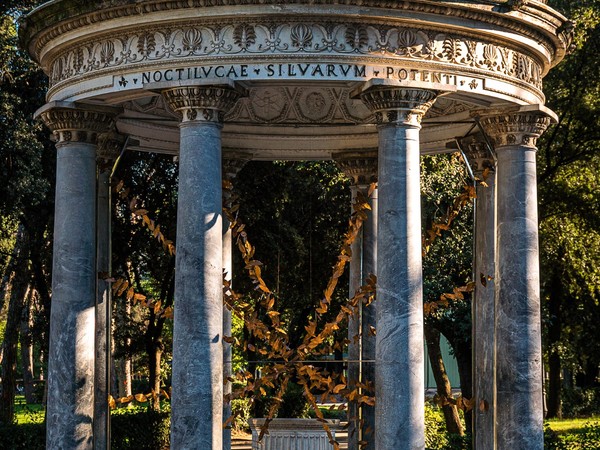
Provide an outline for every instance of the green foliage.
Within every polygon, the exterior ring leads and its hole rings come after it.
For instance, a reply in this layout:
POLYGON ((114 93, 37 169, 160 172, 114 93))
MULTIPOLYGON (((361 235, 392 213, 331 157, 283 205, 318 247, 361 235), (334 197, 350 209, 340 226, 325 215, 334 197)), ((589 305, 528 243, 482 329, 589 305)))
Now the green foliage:
MULTIPOLYGON (((541 291, 544 308, 546 357, 552 356, 553 363, 549 368, 549 375, 556 381, 563 373, 567 375, 567 384, 577 378, 583 387, 593 386, 600 359, 600 330, 596 318, 600 312, 600 204, 600 71, 600 11, 598 0, 550 0, 550 5, 562 11, 576 24, 573 52, 545 78, 544 85, 549 107, 557 113, 560 121, 540 138, 538 157, 538 176, 540 236, 541 291)), ((566 407, 570 415, 576 408, 566 396, 566 407)), ((556 387, 552 394, 557 396, 556 387)))
POLYGON ((426 403, 425 408, 425 444, 427 450, 442 450, 448 443, 448 438, 444 418, 440 408, 429 403, 426 403))
MULTIPOLYGON (((42 423, 45 418, 45 412, 43 406, 40 404, 26 404, 24 396, 17 394, 15 402, 15 419, 17 423, 21 424, 25 424, 42 423)), ((40 397, 40 403, 41 401, 41 395, 40 397)))
MULTIPOLYGON (((287 331, 293 348, 299 344, 305 332, 304 326, 318 304, 328 280, 348 222, 350 199, 349 184, 333 162, 266 162, 252 161, 243 168, 234 181, 234 188, 240 199, 240 214, 257 253, 255 257, 263 263, 263 274, 266 284, 272 287, 277 297, 277 309, 282 313, 282 320, 289 324, 287 331)), ((254 288, 245 276, 235 276, 243 273, 244 264, 234 251, 234 288, 240 292, 252 292, 254 288)), ((333 305, 339 305, 346 300, 346 292, 339 290, 334 294, 333 305)), ((347 285, 347 277, 339 281, 340 285, 347 285)), ((330 320, 330 315, 324 318, 330 320)))
POLYGON ((25 424, 7 424, 9 425, 0 424, 0 448, 4 450, 43 450, 45 447, 46 430, 45 423, 29 423, 25 424))
POLYGON ((579 417, 590 417, 596 415, 600 415, 600 388, 581 388, 575 387, 568 389, 563 389, 562 396, 562 409, 563 417, 570 417, 574 418, 579 417))
POLYGON ((297 384, 290 382, 283 397, 283 401, 278 412, 278 417, 291 418, 305 418, 309 417, 309 405, 304 397, 303 388, 297 384))
POLYGON ((428 402, 425 405, 425 442, 426 450, 467 450, 471 449, 471 435, 460 436, 447 433, 443 413, 439 407, 428 402))
POLYGON ((249 431, 248 421, 251 417, 251 410, 250 399, 246 398, 241 398, 239 399, 233 399, 231 402, 231 408, 234 419, 231 425, 232 430, 238 432, 245 431, 249 431))
POLYGON ((158 412, 151 409, 143 410, 136 408, 129 409, 125 408, 121 413, 112 415, 111 420, 111 448, 115 450, 160 450, 169 448, 170 438, 169 432, 170 422, 170 412, 166 411, 158 412))
MULTIPOLYGON (((302 386, 295 383, 289 382, 283 396, 283 400, 275 416, 281 418, 306 418, 310 417, 310 409, 309 404, 304 394, 302 386)), ((271 389, 267 389, 267 395, 260 396, 254 399, 254 406, 253 416, 258 417, 268 417, 269 413, 269 409, 273 401, 275 391, 271 389)))
POLYGON ((550 425, 546 424, 544 431, 544 448, 548 450, 588 450, 600 448, 600 424, 597 422, 588 422, 582 427, 570 433, 559 433, 553 430, 550 425))

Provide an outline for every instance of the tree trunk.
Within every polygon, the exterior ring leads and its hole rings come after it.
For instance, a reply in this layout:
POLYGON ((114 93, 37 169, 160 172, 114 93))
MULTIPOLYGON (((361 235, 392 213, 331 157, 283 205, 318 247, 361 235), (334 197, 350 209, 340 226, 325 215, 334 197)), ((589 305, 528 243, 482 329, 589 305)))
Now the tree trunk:
POLYGON ((153 311, 150 311, 150 316, 148 328, 145 335, 145 340, 146 352, 148 356, 149 388, 154 395, 150 402, 151 408, 156 411, 160 411, 160 394, 162 377, 161 376, 161 360, 164 349, 164 344, 162 338, 162 332, 164 324, 164 319, 156 319, 153 311))
POLYGON ((23 309, 20 327, 21 358, 25 399, 27 404, 32 404, 37 403, 34 392, 34 386, 33 382, 34 376, 33 353, 33 338, 31 330, 32 324, 32 310, 34 291, 30 290, 26 303, 23 309))
POLYGON ((161 359, 164 348, 164 345, 161 337, 156 338, 150 335, 147 339, 146 349, 148 356, 149 382, 149 387, 154 395, 150 402, 151 408, 156 411, 160 411, 160 400, 161 378, 161 359))
POLYGON ((562 294, 562 287, 560 278, 557 274, 553 274, 552 276, 548 307, 550 318, 550 324, 548 328, 548 340, 547 344, 550 351, 548 362, 547 410, 547 418, 562 418, 561 397, 561 360, 558 348, 562 332, 561 302, 562 294))
POLYGON ((116 367, 117 367, 118 389, 118 393, 119 397, 126 397, 132 395, 132 382, 131 359, 129 356, 126 356, 117 360, 116 367))
POLYGON ((4 352, 2 364, 2 375, 0 399, 0 423, 10 424, 14 418, 14 407, 16 384, 16 370, 19 329, 22 313, 26 300, 29 281, 28 260, 28 237, 25 228, 20 224, 15 245, 19 247, 16 254, 15 273, 12 284, 7 320, 3 342, 4 352))
MULTIPOLYGON (((12 286, 12 280, 14 276, 15 272, 15 268, 18 262, 20 249, 21 249, 21 244, 18 240, 22 239, 23 228, 24 227, 20 226, 17 233, 17 239, 14 246, 10 259, 3 275, 0 286, 0 313, 3 309, 6 301, 7 296, 10 292, 10 286, 12 286)), ((1 363, 1 357, 0 360, 1 363)))
POLYGON ((452 397, 452 391, 450 382, 445 369, 440 347, 440 332, 429 324, 425 324, 424 329, 425 339, 427 346, 428 354, 437 388, 437 394, 442 401, 442 408, 448 432, 452 434, 458 434, 462 436, 464 433, 457 407, 446 402, 446 400, 452 397))
MULTIPOLYGON (((146 348, 149 362, 148 366, 149 370, 149 386, 154 395, 151 401, 151 408, 157 411, 160 411, 160 396, 162 380, 161 369, 161 360, 165 347, 162 337, 165 321, 164 317, 157 317, 151 308, 150 313, 148 328, 145 335, 146 341, 146 348)), ((173 305, 174 295, 174 259, 171 259, 168 270, 165 275, 162 282, 160 300, 165 307, 173 305)))
MULTIPOLYGON (((472 359, 472 349, 469 344, 471 340, 460 339, 456 339, 451 343, 457 362, 461 388, 461 393, 463 398, 471 400, 473 396, 472 359)), ((470 434, 472 433, 473 421, 473 412, 472 409, 464 411, 465 418, 466 432, 470 434)))
MULTIPOLYGON (((126 397, 132 394, 132 380, 131 347, 131 339, 126 337, 123 343, 124 349, 122 357, 116 359, 116 364, 115 364, 118 383, 118 397, 126 397)), ((128 325, 128 319, 131 313, 131 305, 129 300, 122 300, 115 303, 116 312, 115 317, 115 328, 119 330, 124 330, 128 325)))

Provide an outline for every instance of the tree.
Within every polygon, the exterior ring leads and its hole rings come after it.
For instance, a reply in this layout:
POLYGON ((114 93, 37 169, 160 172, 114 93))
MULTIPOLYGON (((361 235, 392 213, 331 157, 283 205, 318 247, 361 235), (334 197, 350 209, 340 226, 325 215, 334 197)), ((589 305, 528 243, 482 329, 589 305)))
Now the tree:
MULTIPOLYGON (((17 47, 15 19, 25 7, 32 6, 36 2, 3 2, 1 10, 0 25, 0 175, 3 180, 0 190, 0 223, 4 237, 13 233, 14 248, 3 273, 2 293, 10 292, 9 312, 3 342, 5 353, 3 360, 3 393, 0 403, 0 410, 5 411, 2 421, 12 421, 12 404, 14 400, 14 384, 16 368, 16 347, 20 328, 24 331, 23 341, 27 330, 20 327, 23 309, 28 305, 26 297, 28 290, 35 290, 42 299, 42 319, 32 322, 42 325, 32 331, 41 341, 45 339, 50 307, 49 268, 50 230, 53 199, 51 188, 54 176, 54 153, 46 130, 32 119, 34 110, 43 103, 46 84, 44 75, 17 47)), ((0 299, 0 310, 5 300, 5 294, 0 299)), ((42 353, 46 346, 42 344, 42 353)))
POLYGON ((552 3, 576 22, 576 29, 573 52, 545 78, 545 90, 548 96, 548 104, 559 116, 558 124, 549 129, 540 141, 538 160, 538 176, 542 280, 541 284, 546 320, 545 347, 548 373, 547 399, 548 417, 561 417, 561 392, 563 381, 561 375, 564 369, 573 374, 579 374, 580 384, 587 387, 594 385, 600 362, 598 336, 600 332, 596 323, 589 320, 592 314, 598 314, 600 275, 600 242, 598 231, 600 224, 600 192, 598 188, 600 180, 600 102, 600 75, 597 69, 600 59, 600 13, 597 0, 570 2, 557 0, 552 3))
MULTIPOLYGON (((464 300, 450 302, 448 306, 436 309, 426 316, 425 325, 425 333, 439 396, 442 402, 448 431, 462 434, 462 426, 459 422, 456 407, 446 404, 447 397, 451 396, 448 379, 444 375, 443 361, 440 362, 436 355, 440 354, 439 343, 439 332, 448 339, 457 360, 462 394, 466 398, 472 398, 471 323, 471 298, 467 295, 464 300)), ((472 204, 468 203, 454 220, 450 229, 434 241, 423 260, 424 301, 436 303, 442 294, 453 292, 454 288, 465 286, 472 280, 472 239, 473 235, 472 204)), ((423 227, 425 235, 435 221, 446 215, 465 186, 472 183, 468 177, 463 159, 455 153, 423 157, 421 165, 422 176, 421 181, 423 227)), ((470 431, 469 413, 467 415, 467 430, 470 431)))
MULTIPOLYGON (((295 347, 299 344, 305 332, 306 319, 317 305, 329 278, 350 213, 350 198, 349 185, 344 176, 333 162, 251 162, 237 175, 234 186, 240 197, 240 214, 247 226, 248 233, 257 249, 257 258, 265 264, 264 275, 267 284, 274 287, 285 318, 289 326, 290 343, 295 347)), ((249 292, 254 288, 243 274, 243 266, 236 252, 234 252, 234 284, 239 292, 249 292)), ((347 292, 338 292, 335 301, 338 305, 346 299, 347 292)), ((347 278, 339 283, 347 284, 347 278)))
MULTIPOLYGON (((175 257, 156 240, 160 229, 154 228, 155 232, 150 231, 143 220, 142 210, 147 212, 147 217, 152 217, 157 225, 174 240, 176 228, 177 178, 177 167, 172 158, 156 154, 130 153, 125 154, 119 165, 116 175, 124 181, 115 196, 115 211, 113 237, 113 264, 119 277, 127 280, 140 299, 144 297, 149 304, 143 305, 138 301, 134 309, 137 316, 135 323, 117 316, 115 320, 120 324, 116 330, 117 354, 129 356, 140 350, 146 351, 149 383, 148 390, 159 396, 163 380, 162 371, 164 353, 169 354, 171 333, 165 336, 165 331, 170 331, 171 324, 164 312, 165 308, 173 307, 175 257)), ((124 304, 132 299, 128 289, 120 290, 121 296, 115 296, 117 314, 123 314, 127 309, 124 304)), ((159 403, 153 396, 152 405, 158 409, 159 403)))

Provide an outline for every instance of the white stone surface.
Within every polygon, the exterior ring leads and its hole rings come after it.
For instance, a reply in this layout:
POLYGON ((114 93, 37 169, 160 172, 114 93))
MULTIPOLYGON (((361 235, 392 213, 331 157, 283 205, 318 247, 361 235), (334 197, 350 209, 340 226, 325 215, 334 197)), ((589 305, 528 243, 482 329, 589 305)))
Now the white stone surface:
MULTIPOLYGON (((249 423, 252 433, 252 450, 333 450, 333 445, 329 442, 329 438, 321 423, 315 419, 299 419, 276 418, 269 422, 268 431, 260 442, 258 439, 265 419, 250 419, 249 423)), ((331 430, 333 438, 335 438, 335 430, 339 425, 339 421, 328 420, 327 423, 331 430)))

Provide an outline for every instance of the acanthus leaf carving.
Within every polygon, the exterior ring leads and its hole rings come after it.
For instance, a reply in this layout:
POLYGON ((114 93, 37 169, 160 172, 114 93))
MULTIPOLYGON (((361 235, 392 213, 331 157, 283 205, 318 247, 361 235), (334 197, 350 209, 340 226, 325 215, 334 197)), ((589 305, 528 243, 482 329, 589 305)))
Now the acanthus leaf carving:
POLYGON ((447 37, 443 42, 442 47, 442 51, 439 57, 447 59, 450 63, 457 63, 462 55, 462 50, 461 41, 453 37, 447 37))
POLYGON ((245 50, 246 50, 252 45, 256 43, 256 32, 254 26, 250 25, 246 23, 243 23, 236 26, 233 31, 233 40, 236 45, 245 50))
POLYGON ((115 68, 131 64, 149 62, 213 56, 221 57, 239 55, 281 54, 285 56, 304 51, 327 55, 366 55, 372 58, 400 58, 417 61, 429 60, 484 70, 517 79, 540 88, 542 69, 541 65, 530 57, 512 49, 490 42, 480 42, 457 35, 405 27, 395 27, 384 24, 370 25, 357 22, 340 24, 336 22, 318 23, 257 23, 246 22, 235 24, 185 24, 178 28, 146 29, 133 33, 107 37, 95 43, 88 43, 73 47, 56 56, 52 64, 51 85, 104 68, 115 68))
POLYGON ((156 47, 156 40, 153 32, 146 32, 139 35, 137 48, 139 53, 145 58, 149 57, 150 54, 155 51, 156 47))
POLYGON ((351 24, 346 28, 345 35, 345 42, 353 49, 358 52, 362 48, 368 44, 369 40, 367 29, 363 26, 359 24, 351 24))

